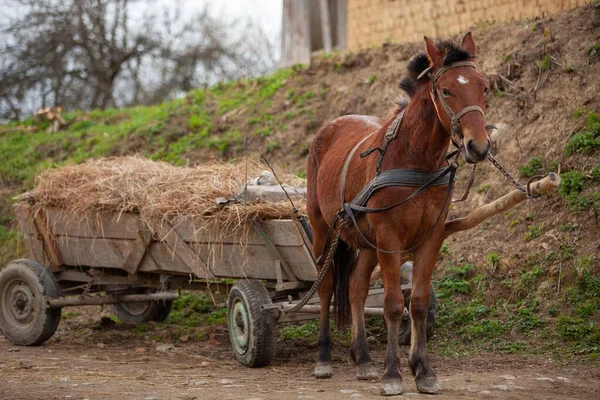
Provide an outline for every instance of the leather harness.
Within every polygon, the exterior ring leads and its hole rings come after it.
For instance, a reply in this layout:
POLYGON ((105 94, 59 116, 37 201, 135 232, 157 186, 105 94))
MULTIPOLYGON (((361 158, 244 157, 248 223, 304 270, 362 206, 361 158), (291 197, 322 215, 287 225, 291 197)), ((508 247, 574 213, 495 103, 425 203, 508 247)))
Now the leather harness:
MULTIPOLYGON (((376 151, 379 152, 375 176, 350 202, 346 202, 345 197, 346 178, 351 160, 358 149, 364 142, 378 131, 374 131, 357 143, 348 155, 343 166, 340 187, 342 206, 332 222, 325 242, 324 251, 328 247, 335 227, 341 218, 343 225, 352 224, 357 231, 362 241, 375 250, 388 254, 397 254, 410 252, 416 249, 428 239, 441 220, 450 198, 458 165, 456 159, 447 166, 432 172, 410 169, 396 169, 381 171, 382 161, 390 142, 396 138, 401 126, 403 118, 406 112, 406 107, 387 129, 382 146, 370 149, 359 154, 362 159, 376 151), (437 219, 428 232, 420 241, 409 249, 392 251, 382 249, 368 239, 358 226, 357 218, 360 213, 376 213, 390 210, 409 201, 430 188, 437 186, 447 186, 446 197, 437 219), (366 207, 368 200, 378 191, 386 187, 394 186, 407 187, 419 187, 410 196, 398 202, 388 206, 378 208, 366 207)), ((468 106, 456 113, 452 110, 440 93, 436 84, 439 77, 445 72, 453 68, 466 66, 476 68, 475 62, 467 61, 460 61, 441 68, 432 76, 431 71, 432 67, 428 68, 419 75, 418 80, 427 74, 430 76, 434 107, 435 100, 439 99, 445 112, 451 120, 450 136, 453 143, 458 149, 462 146, 463 136, 459 118, 470 112, 479 112, 485 117, 483 109, 477 105, 468 106)), ((460 150, 456 150, 447 156, 447 161, 458 155, 460 150)))

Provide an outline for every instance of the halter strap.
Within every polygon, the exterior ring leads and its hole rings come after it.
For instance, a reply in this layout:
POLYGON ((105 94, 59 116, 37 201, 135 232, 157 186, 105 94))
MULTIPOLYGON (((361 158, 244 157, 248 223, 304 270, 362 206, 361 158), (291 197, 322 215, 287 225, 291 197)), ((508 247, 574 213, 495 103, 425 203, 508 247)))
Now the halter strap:
POLYGON ((459 61, 451 64, 447 66, 442 66, 435 74, 432 79, 434 83, 436 82, 440 75, 449 70, 457 67, 468 66, 472 67, 476 69, 477 69, 477 67, 475 63, 471 61, 459 61))
POLYGON ((482 108, 476 105, 468 106, 455 113, 450 106, 449 106, 442 93, 441 95, 437 86, 437 81, 441 75, 451 69, 459 67, 471 67, 477 70, 477 67, 475 63, 471 61, 459 61, 447 66, 444 66, 437 70, 433 77, 429 71, 431 67, 424 71, 420 76, 427 72, 429 73, 432 87, 431 90, 434 95, 434 100, 439 99, 442 106, 451 121, 450 136, 452 141, 456 147, 460 147, 460 142, 463 137, 462 130, 460 124, 460 119, 466 114, 470 112, 479 112, 485 118, 485 114, 482 108), (455 138, 455 134, 459 137, 455 138))

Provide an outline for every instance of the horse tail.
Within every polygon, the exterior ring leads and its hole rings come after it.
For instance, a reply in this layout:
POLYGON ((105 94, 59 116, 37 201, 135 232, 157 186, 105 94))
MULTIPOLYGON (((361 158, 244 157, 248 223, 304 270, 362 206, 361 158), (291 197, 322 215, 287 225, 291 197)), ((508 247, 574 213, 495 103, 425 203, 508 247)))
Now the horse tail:
POLYGON ((345 328, 351 321, 351 314, 349 292, 350 277, 357 263, 357 251, 349 246, 346 242, 340 239, 334 257, 333 267, 334 285, 334 302, 333 302, 336 324, 338 328, 345 328))

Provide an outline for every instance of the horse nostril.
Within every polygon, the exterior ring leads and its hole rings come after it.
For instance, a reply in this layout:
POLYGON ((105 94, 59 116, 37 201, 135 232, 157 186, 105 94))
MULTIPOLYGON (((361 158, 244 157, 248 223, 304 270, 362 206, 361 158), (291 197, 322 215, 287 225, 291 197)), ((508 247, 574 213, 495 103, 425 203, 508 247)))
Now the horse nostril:
POLYGON ((481 146, 482 145, 478 146, 477 144, 473 139, 469 139, 466 143, 466 148, 469 153, 480 158, 484 158, 489 150, 490 144, 489 140, 487 141, 485 145, 481 146))
POLYGON ((477 153, 477 152, 473 145, 473 139, 469 139, 467 142, 466 146, 468 151, 471 152, 477 153))

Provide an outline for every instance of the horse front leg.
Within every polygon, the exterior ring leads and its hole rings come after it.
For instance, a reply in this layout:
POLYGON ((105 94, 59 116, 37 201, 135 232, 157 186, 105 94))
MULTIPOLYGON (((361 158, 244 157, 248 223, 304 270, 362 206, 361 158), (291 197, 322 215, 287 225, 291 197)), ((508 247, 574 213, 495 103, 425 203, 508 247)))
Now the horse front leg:
POLYGON ((431 239, 415 252, 413 272, 410 308, 411 320, 411 345, 409 359, 409 366, 412 373, 415 377, 417 388, 419 392, 431 394, 436 394, 440 393, 442 389, 437 380, 436 375, 429 364, 426 342, 427 321, 429 310, 431 278, 433 270, 438 254, 442 239, 431 239))
POLYGON ((386 254, 379 252, 378 257, 381 269, 384 287, 384 316, 387 327, 387 344, 384 365, 385 371, 382 379, 381 394, 386 396, 399 395, 403 393, 402 377, 400 371, 400 362, 398 341, 399 327, 404 309, 404 298, 401 290, 400 275, 400 266, 403 259, 400 255, 394 254, 386 254))
POLYGON ((357 366, 357 378, 360 380, 370 380, 378 378, 377 370, 369 353, 369 349, 366 336, 364 311, 365 303, 369 290, 371 275, 377 263, 377 257, 375 252, 368 250, 361 250, 358 257, 357 265, 350 278, 350 302, 352 318, 352 334, 351 355, 357 366))

